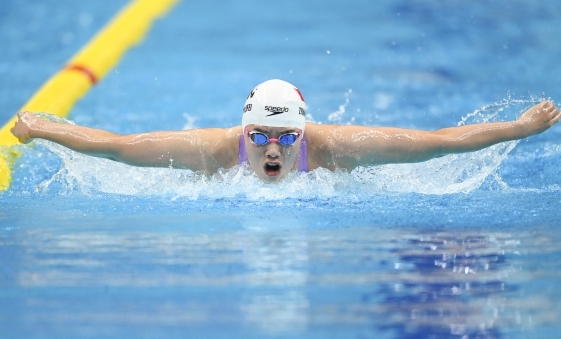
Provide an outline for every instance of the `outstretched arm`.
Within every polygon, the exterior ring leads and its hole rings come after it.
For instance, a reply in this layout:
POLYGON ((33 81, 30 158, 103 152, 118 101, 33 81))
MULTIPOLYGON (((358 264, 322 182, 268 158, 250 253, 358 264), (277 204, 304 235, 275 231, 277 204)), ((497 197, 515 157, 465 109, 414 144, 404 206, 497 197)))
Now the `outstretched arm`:
POLYGON ((393 163, 420 162, 448 154, 476 151, 500 142, 519 139, 543 132, 560 120, 561 112, 548 100, 529 108, 518 120, 511 122, 500 122, 477 124, 447 128, 434 131, 426 131, 395 128, 380 128, 356 126, 327 126, 317 125, 317 130, 306 129, 316 135, 318 154, 317 165, 329 168, 339 168, 352 169, 359 166, 393 163))
POLYGON ((236 164, 237 158, 237 138, 238 132, 236 128, 226 129, 197 129, 182 131, 143 133, 130 135, 120 135, 106 131, 75 125, 54 123, 42 120, 32 113, 24 112, 18 114, 18 120, 11 131, 23 143, 29 142, 33 138, 40 138, 52 141, 81 153, 113 160, 136 166, 187 168, 193 170, 203 170, 211 174, 222 167, 228 168, 236 164))

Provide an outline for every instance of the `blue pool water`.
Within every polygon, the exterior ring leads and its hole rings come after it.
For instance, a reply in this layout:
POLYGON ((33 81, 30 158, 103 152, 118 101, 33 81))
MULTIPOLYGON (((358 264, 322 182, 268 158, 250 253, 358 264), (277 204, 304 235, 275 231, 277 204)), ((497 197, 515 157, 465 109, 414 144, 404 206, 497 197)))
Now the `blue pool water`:
MULTIPOLYGON (((423 164, 383 166, 333 173, 323 170, 293 175, 280 185, 265 185, 241 167, 208 178, 186 170, 134 168, 80 155, 44 141, 20 148, 24 155, 17 161, 12 188, 0 195, 0 338, 557 338, 561 327, 561 256, 560 205, 561 126, 556 126, 541 135, 473 153, 441 158, 423 164)), ((541 98, 560 99, 561 3, 552 0, 533 3, 521 0, 471 1, 286 1, 281 3, 214 1, 180 3, 167 17, 157 22, 144 42, 127 54, 119 65, 72 109, 71 122, 123 133, 239 124, 243 101, 255 84, 270 78, 281 78, 298 85, 309 104, 310 120, 320 123, 348 123, 434 129, 465 123, 510 120, 541 98)), ((0 3, 0 121, 7 121, 51 74, 58 70, 126 1, 99 0, 94 2, 11 0, 0 3)))

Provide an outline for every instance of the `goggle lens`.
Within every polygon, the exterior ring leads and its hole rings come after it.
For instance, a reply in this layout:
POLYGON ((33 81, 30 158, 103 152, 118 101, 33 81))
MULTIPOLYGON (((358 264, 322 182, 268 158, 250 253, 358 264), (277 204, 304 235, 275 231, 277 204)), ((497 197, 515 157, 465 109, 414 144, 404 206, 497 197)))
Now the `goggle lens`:
POLYGON ((268 137, 265 135, 261 133, 250 132, 249 135, 250 138, 256 145, 261 146, 267 144, 269 141, 268 137))
POLYGON ((291 145, 295 143, 299 136, 299 134, 295 133, 297 134, 292 133, 294 134, 285 134, 280 136, 278 141, 281 145, 286 146, 287 146, 291 145))

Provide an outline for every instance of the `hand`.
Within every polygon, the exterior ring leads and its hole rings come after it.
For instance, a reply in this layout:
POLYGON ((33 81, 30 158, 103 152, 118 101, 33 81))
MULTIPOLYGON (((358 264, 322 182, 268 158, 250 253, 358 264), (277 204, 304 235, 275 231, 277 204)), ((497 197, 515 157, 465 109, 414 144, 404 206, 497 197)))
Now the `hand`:
POLYGON ((518 122, 522 123, 526 130, 528 136, 540 133, 546 130, 559 121, 561 117, 561 112, 555 106, 552 102, 548 101, 542 101, 542 102, 529 108, 518 120, 518 122))
POLYGON ((30 133, 33 127, 39 120, 36 115, 30 112, 19 112, 17 116, 18 118, 15 125, 11 130, 12 134, 22 143, 27 143, 31 141, 30 133))

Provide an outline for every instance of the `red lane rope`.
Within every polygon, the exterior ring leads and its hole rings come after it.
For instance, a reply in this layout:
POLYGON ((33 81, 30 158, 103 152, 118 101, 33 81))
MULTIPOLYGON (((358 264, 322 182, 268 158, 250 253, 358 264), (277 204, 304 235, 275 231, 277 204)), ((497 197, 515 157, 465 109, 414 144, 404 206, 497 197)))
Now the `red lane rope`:
POLYGON ((85 75, 90 81, 92 85, 95 85, 98 81, 99 80, 93 72, 85 66, 77 64, 68 64, 64 69, 64 70, 73 71, 78 71, 85 75))

